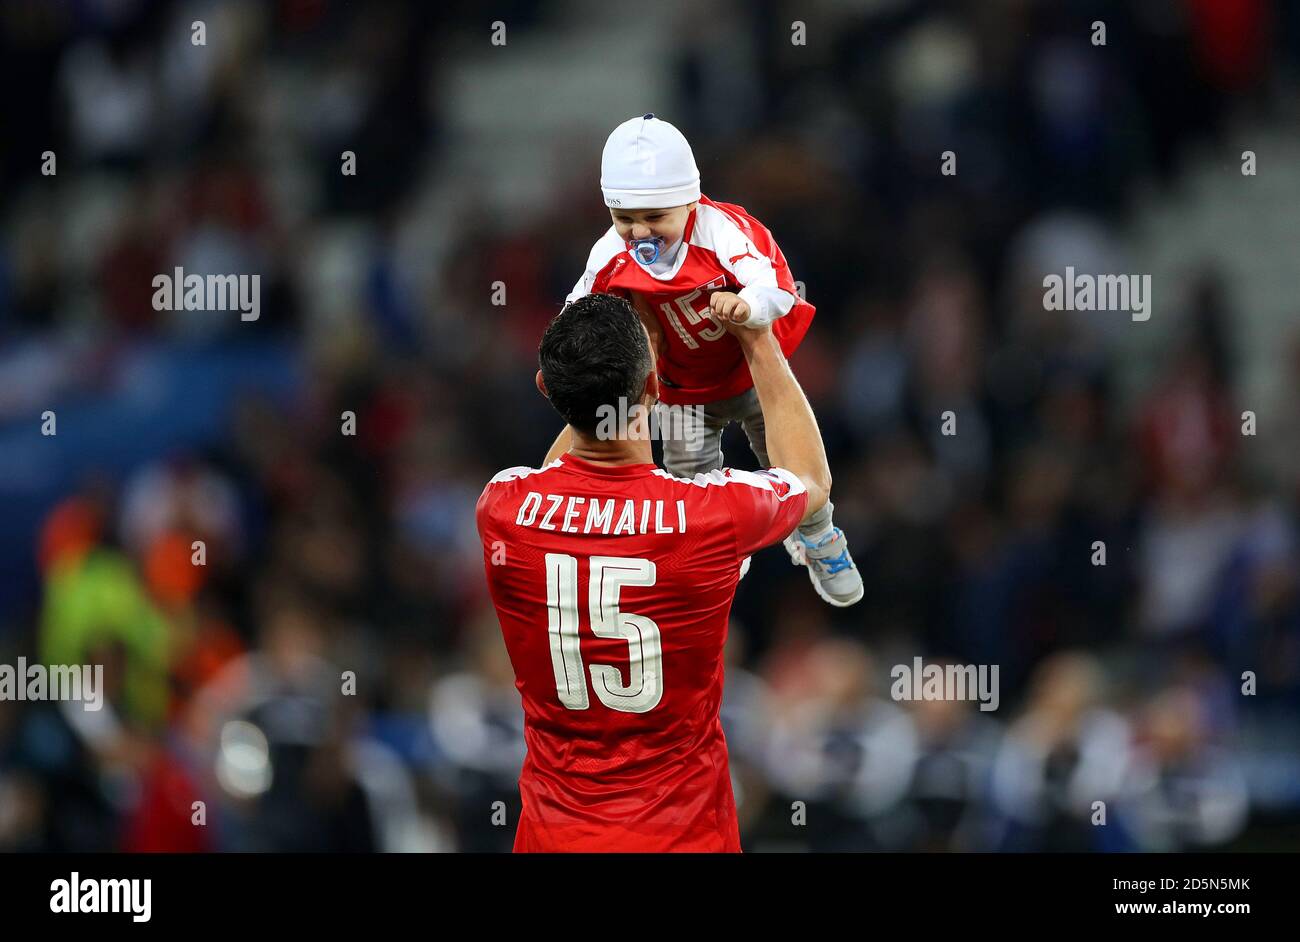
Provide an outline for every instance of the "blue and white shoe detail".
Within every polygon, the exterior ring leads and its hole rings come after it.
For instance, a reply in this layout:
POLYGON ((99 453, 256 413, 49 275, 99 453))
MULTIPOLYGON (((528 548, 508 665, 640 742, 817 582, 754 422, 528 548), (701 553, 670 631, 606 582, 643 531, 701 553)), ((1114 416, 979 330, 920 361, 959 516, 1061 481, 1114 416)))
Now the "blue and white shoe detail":
POLYGON ((865 591, 862 578, 850 555, 846 537, 837 526, 829 537, 815 545, 804 538, 797 529, 783 542, 793 564, 807 566, 812 584, 818 595, 830 605, 841 608, 851 606, 862 599, 865 591))

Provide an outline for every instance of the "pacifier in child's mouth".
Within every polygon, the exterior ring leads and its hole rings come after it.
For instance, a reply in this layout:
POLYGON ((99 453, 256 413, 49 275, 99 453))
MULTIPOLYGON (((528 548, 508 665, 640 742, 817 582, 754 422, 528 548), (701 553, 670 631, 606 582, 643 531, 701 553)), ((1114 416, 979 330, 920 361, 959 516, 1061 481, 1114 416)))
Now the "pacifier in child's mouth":
POLYGON ((630 244, 631 250, 635 258, 643 264, 648 265, 652 264, 658 259, 665 244, 664 238, 659 237, 653 237, 644 239, 633 240, 630 244))

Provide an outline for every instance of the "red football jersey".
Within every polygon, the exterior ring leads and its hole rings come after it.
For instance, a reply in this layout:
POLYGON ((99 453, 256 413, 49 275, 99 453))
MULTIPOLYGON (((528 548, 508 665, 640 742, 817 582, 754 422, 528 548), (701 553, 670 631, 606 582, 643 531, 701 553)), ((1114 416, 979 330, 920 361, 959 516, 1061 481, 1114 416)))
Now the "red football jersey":
POLYGON ((541 469, 510 468, 493 477, 478 500, 477 515, 487 578, 523 702, 527 754, 520 777, 522 811, 514 846, 516 851, 740 851, 726 745, 719 717, 723 685, 722 651, 742 559, 790 534, 805 513, 808 495, 797 477, 783 469, 755 472, 721 469, 686 480, 649 464, 602 467, 567 454, 541 469))
POLYGON ((738 205, 716 202, 702 195, 698 207, 689 214, 674 267, 661 277, 638 264, 612 225, 591 251, 584 274, 568 297, 566 303, 591 292, 620 295, 654 314, 663 332, 664 344, 657 367, 661 381, 660 399, 667 404, 701 404, 730 398, 748 390, 753 384, 739 344, 709 314, 709 297, 715 289, 737 292, 750 285, 781 289, 794 297, 790 311, 774 321, 771 328, 787 358, 798 348, 811 323, 816 307, 799 297, 786 260, 769 230, 738 205))

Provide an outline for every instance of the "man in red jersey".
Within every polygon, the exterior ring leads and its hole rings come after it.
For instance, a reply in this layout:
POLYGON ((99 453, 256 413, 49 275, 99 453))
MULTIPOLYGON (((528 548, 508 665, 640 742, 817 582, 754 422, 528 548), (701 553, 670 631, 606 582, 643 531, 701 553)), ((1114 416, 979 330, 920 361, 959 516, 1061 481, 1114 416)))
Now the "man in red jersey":
MULTIPOLYGON (((648 113, 623 122, 610 134, 602 154, 600 188, 613 223, 590 251, 585 270, 566 299, 569 303, 591 291, 627 297, 650 332, 664 404, 690 407, 703 418, 689 442, 681 436, 663 435, 664 465, 673 474, 685 477, 723 467, 722 432, 731 421, 740 423, 761 466, 768 466, 763 416, 739 341, 745 335, 725 329, 728 324, 755 329, 770 327, 786 356, 792 355, 809 328, 816 309, 799 294, 784 256, 768 228, 739 205, 714 201, 700 192, 700 176, 688 140, 671 124, 648 113)), ((784 541, 793 562, 807 566, 814 589, 823 600, 836 607, 852 606, 864 596, 864 585, 843 532, 834 525, 830 502, 784 541)))
POLYGON ((782 540, 829 499, 830 475, 815 418, 770 329, 726 328, 735 331, 766 415, 767 446, 775 467, 760 473, 720 469, 681 479, 653 465, 647 414, 661 392, 646 329, 625 299, 593 293, 570 303, 549 325, 540 345, 538 386, 567 424, 540 468, 515 467, 496 474, 476 505, 487 579, 523 702, 527 753, 520 779, 522 808, 515 851, 740 851, 738 827, 719 709, 723 690, 723 645, 742 561, 756 550, 782 540), (600 417, 622 400, 638 407, 619 410, 632 418, 616 436, 597 435, 600 417))

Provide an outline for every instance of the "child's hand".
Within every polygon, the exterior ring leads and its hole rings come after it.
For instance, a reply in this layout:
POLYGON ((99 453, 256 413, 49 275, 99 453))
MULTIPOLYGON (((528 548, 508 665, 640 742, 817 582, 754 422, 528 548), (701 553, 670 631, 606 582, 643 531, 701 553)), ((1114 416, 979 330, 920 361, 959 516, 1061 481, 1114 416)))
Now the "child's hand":
POLYGON ((750 318, 750 305, 733 292, 716 291, 710 297, 710 309, 713 316, 719 323, 742 324, 750 318))

